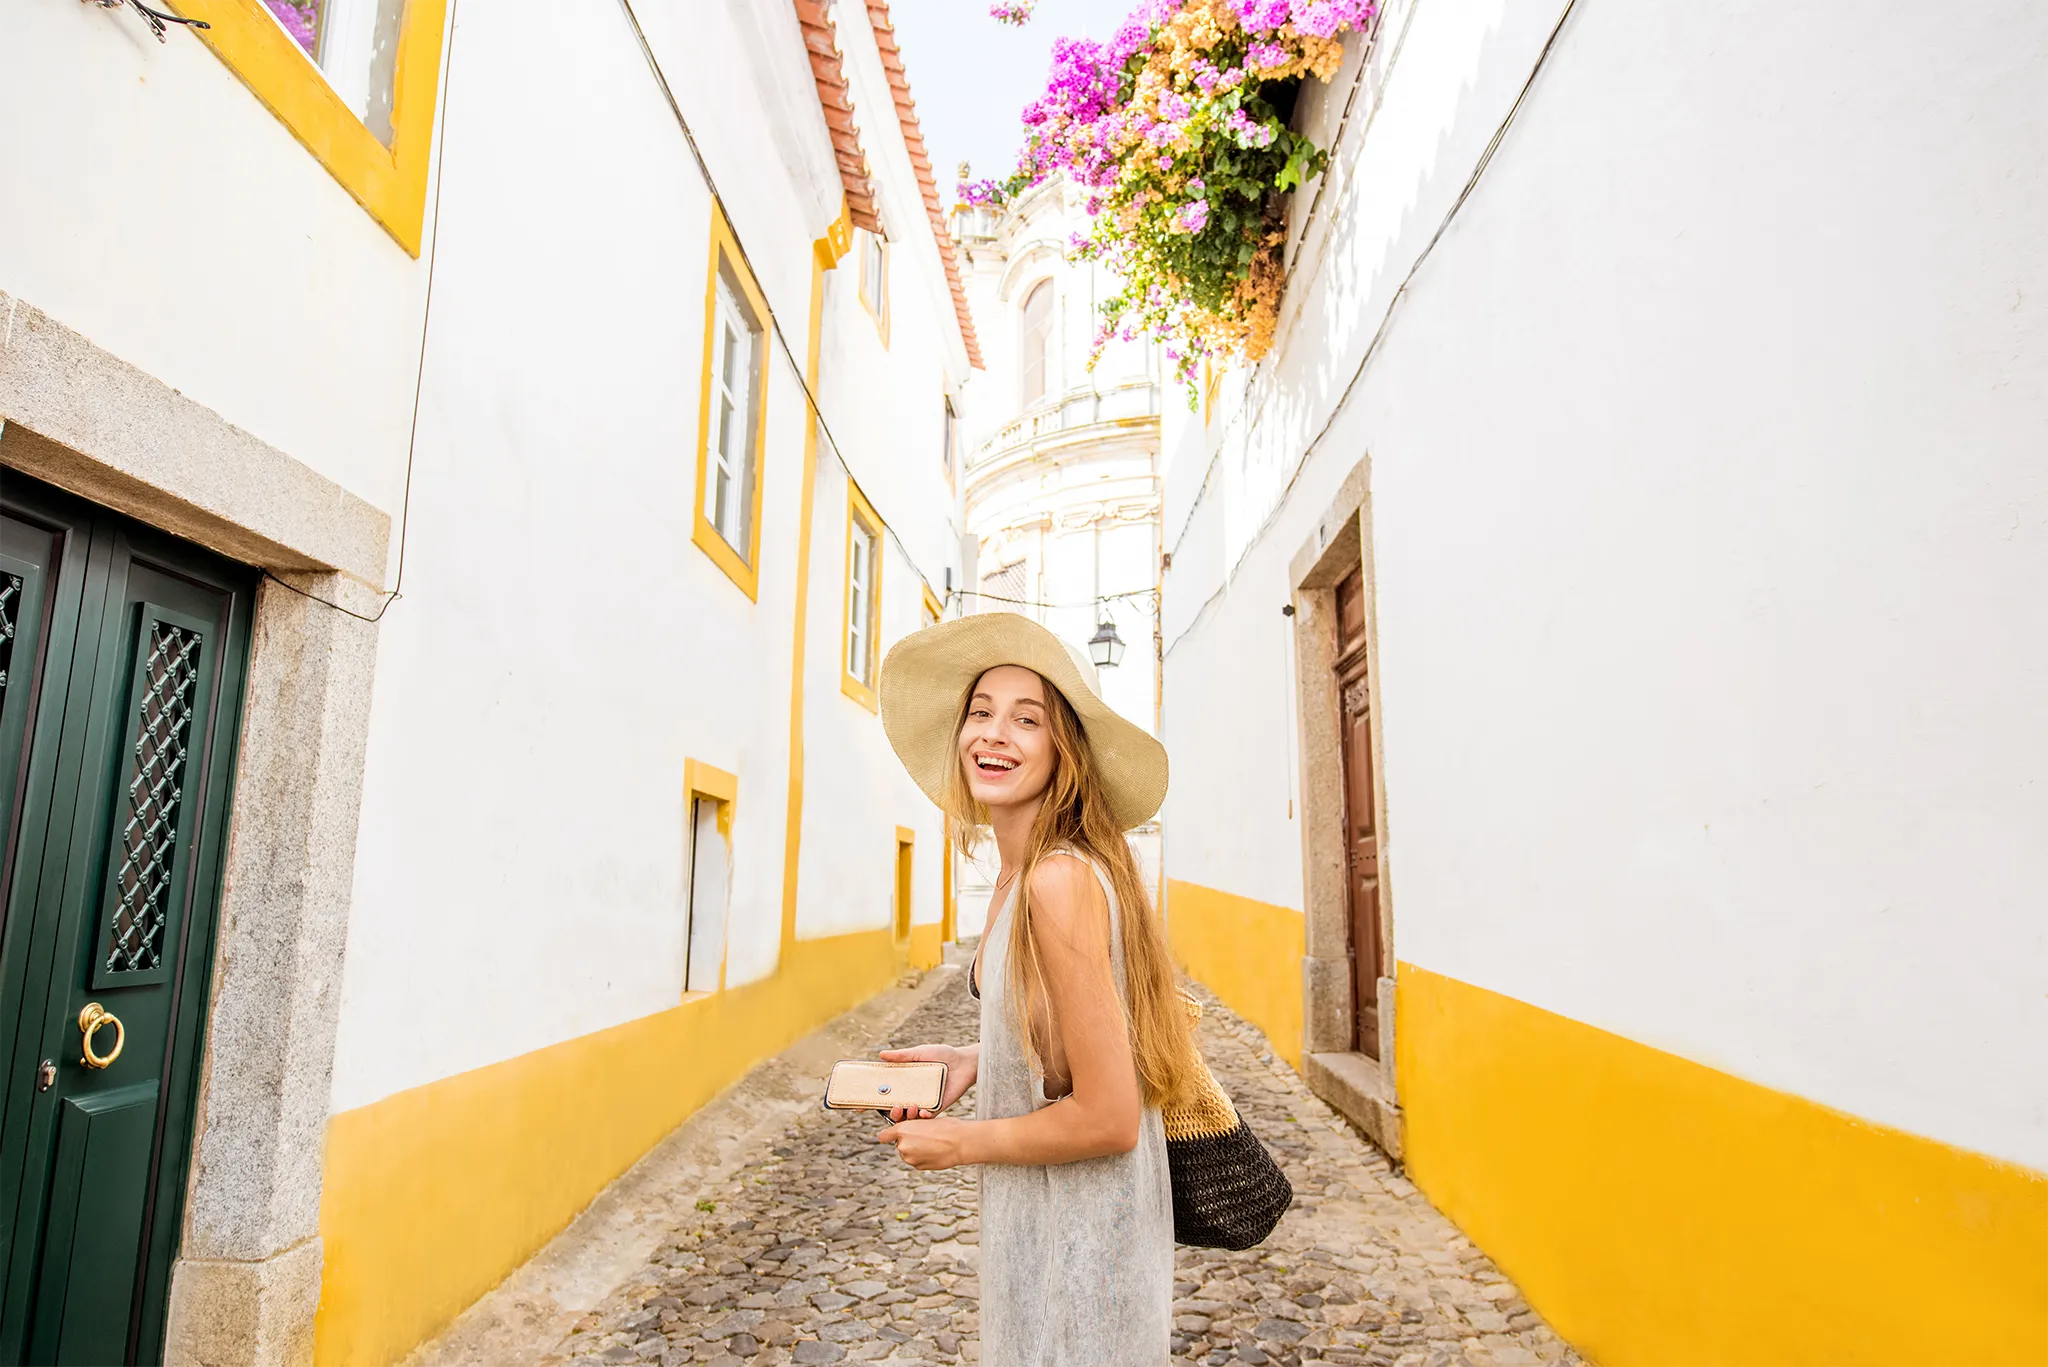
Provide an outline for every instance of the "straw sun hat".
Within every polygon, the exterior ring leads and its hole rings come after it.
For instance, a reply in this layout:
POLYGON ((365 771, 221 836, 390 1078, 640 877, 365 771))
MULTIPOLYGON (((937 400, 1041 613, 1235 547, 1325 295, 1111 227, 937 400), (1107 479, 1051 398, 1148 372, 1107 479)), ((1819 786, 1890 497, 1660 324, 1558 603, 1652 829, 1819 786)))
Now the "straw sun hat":
POLYGON ((969 688, 987 669, 1014 664, 1036 672, 1064 696, 1080 719, 1102 783, 1119 824, 1126 829, 1143 824, 1158 811, 1167 790, 1168 760, 1162 743, 1111 709, 1099 696, 1096 670, 1089 660, 1038 623, 1018 614, 991 611, 933 625, 899 641, 884 660, 880 680, 880 713, 887 736, 911 776, 926 794, 942 804, 950 770, 958 765, 955 729, 969 688))

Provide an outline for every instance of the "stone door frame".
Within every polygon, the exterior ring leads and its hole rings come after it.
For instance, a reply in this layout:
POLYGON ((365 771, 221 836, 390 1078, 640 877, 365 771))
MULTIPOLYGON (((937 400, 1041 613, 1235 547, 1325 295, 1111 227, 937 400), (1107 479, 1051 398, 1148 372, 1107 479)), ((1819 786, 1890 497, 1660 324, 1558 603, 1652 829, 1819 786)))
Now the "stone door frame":
POLYGON ((1305 927, 1302 1069, 1310 1088, 1359 1126, 1397 1162, 1402 1155, 1402 1121, 1395 1090, 1395 991, 1391 976, 1379 977, 1379 1061, 1352 1048, 1355 1018, 1350 957, 1349 892, 1341 710, 1336 681, 1336 587, 1353 569, 1364 568, 1367 666, 1380 851, 1379 906, 1384 971, 1391 972, 1395 958, 1389 807, 1385 775, 1375 581, 1371 537, 1370 457, 1355 465, 1289 565, 1294 621, 1305 927))
POLYGON ((392 524, 387 514, 13 296, 0 291, 0 464, 267 572, 257 593, 183 1223, 170 1286, 165 1363, 310 1363, 321 1272, 319 1221, 323 1156, 378 628, 328 604, 373 616, 381 600, 392 524))

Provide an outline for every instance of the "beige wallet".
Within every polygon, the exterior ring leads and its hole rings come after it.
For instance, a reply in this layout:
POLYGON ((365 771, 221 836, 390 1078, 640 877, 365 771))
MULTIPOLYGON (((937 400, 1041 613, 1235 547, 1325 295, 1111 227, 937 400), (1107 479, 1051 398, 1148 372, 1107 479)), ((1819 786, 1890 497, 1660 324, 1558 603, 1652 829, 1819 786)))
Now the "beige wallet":
POLYGON ((827 1110, 889 1110, 901 1107, 938 1111, 944 1092, 948 1066, 939 1062, 909 1062, 895 1063, 852 1058, 835 1063, 828 1078, 823 1103, 827 1110))

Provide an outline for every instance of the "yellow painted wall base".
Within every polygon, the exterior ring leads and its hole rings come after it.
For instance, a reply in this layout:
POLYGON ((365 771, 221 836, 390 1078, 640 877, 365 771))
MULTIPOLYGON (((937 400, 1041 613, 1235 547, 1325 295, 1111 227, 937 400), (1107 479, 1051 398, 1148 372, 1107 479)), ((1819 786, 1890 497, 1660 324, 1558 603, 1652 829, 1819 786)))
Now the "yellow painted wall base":
POLYGON ((1302 963, 1305 952, 1305 921, 1301 912, 1170 878, 1167 882, 1167 930, 1171 950, 1188 974, 1214 991, 1231 1009, 1260 1028, 1278 1056, 1297 1069, 1301 1066, 1303 994, 1302 963))
POLYGON ((913 925, 908 942, 909 961, 914 968, 927 969, 939 964, 943 957, 941 926, 936 923, 913 925))
POLYGON ((321 1222, 325 1261, 315 1345, 316 1363, 358 1367, 396 1362, 532 1255, 667 1133, 754 1064, 893 982, 902 962, 887 929, 795 943, 775 977, 686 1002, 672 1009, 404 1092, 333 1117, 328 1126, 321 1222))
POLYGON ((1397 1065, 1410 1176, 1504 1270, 1557 1331, 1597 1363, 1620 1364, 2048 1364, 2048 1175, 1859 1119, 1404 963, 1398 968, 1397 1065))

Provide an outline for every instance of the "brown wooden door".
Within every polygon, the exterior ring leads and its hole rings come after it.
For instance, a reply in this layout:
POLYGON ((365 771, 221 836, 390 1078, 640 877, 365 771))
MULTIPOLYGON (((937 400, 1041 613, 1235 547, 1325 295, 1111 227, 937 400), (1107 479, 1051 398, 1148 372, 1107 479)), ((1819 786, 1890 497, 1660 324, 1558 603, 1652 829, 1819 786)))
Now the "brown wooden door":
POLYGON ((1356 1050, 1379 1059, 1378 982, 1384 971, 1379 889, 1379 852, 1373 759, 1374 752, 1367 669, 1365 594, 1362 569, 1354 569, 1338 586, 1336 593, 1338 643, 1335 676, 1340 708, 1340 730, 1346 808, 1347 884, 1356 1050))

